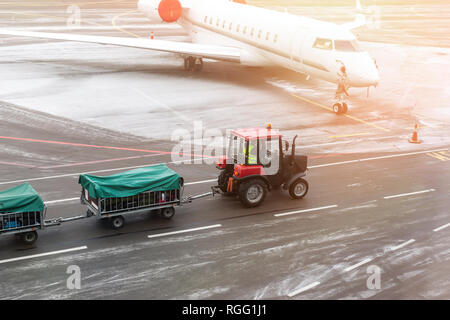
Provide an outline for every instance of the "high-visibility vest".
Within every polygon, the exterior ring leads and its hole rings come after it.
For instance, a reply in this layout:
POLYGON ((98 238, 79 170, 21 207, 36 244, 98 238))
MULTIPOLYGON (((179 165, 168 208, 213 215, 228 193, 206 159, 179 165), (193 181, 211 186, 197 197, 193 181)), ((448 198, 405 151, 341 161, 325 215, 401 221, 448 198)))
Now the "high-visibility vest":
POLYGON ((257 164, 257 156, 258 155, 252 154, 252 152, 254 148, 254 146, 253 145, 249 145, 249 151, 248 160, 248 164, 257 164))

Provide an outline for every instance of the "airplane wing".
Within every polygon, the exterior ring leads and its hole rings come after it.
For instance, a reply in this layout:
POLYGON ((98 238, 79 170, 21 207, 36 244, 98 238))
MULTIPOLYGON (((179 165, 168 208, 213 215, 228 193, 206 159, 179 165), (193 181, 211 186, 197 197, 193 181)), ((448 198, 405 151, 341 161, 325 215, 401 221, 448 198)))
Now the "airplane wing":
POLYGON ((104 36, 82 35, 62 33, 52 33, 36 32, 0 29, 0 35, 28 37, 68 41, 93 43, 105 45, 112 45, 126 47, 138 48, 166 52, 174 53, 197 57, 240 63, 241 53, 238 48, 222 46, 209 45, 161 40, 140 38, 134 38, 114 37, 104 36))

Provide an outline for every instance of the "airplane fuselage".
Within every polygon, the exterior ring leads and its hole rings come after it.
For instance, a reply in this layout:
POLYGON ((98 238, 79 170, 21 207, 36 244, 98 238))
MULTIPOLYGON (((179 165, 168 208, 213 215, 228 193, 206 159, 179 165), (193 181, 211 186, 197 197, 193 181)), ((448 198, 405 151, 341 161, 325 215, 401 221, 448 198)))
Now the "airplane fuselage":
POLYGON ((191 36, 194 43, 222 45, 239 48, 241 52, 241 64, 252 66, 267 66, 272 65, 279 66, 331 82, 337 83, 339 69, 345 64, 347 74, 348 84, 353 87, 360 87, 377 86, 379 79, 378 71, 374 61, 367 52, 361 51, 354 35, 349 31, 341 26, 331 23, 238 3, 226 0, 193 0, 189 9, 184 9, 181 18, 177 21, 191 36))

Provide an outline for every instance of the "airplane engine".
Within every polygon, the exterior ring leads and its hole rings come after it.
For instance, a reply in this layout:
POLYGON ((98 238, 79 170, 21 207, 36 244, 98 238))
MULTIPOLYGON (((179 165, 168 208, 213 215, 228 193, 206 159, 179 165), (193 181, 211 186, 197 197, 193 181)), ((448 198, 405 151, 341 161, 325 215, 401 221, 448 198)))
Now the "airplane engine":
POLYGON ((157 19, 157 20, 169 23, 175 22, 181 17, 182 13, 182 6, 179 0, 140 0, 138 4, 139 10, 147 15, 151 19, 157 19))

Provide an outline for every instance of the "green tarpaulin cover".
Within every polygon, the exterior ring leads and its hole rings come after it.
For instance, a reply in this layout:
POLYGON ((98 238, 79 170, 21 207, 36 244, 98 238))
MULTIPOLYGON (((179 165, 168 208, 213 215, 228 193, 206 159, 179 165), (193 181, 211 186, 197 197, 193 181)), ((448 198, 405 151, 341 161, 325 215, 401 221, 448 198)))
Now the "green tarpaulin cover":
POLYGON ((165 191, 179 189, 183 182, 182 177, 174 171, 163 165, 157 165, 148 167, 140 168, 125 172, 109 176, 96 176, 84 174, 79 176, 79 184, 89 192, 89 196, 96 199, 101 198, 108 198, 133 196, 146 191, 165 191))
POLYGON ((42 199, 29 183, 25 183, 16 187, 0 192, 0 213, 4 213, 11 212, 16 213, 42 211, 44 210, 44 204, 42 199))

